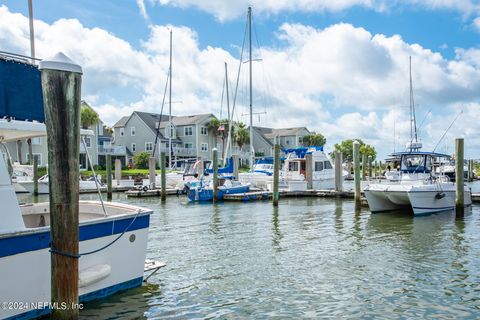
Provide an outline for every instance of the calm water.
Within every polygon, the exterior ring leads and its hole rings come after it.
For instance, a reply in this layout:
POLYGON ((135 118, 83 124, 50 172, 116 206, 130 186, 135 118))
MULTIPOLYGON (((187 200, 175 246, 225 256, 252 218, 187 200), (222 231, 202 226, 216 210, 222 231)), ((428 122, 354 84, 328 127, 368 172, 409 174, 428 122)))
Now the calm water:
POLYGON ((214 318, 228 319, 263 318, 333 318, 368 319, 372 318, 393 319, 480 319, 480 207, 475 207, 463 218, 456 218, 453 212, 415 218, 409 213, 370 214, 367 207, 355 212, 353 202, 319 198, 282 200, 278 209, 274 209, 269 202, 209 205, 189 204, 184 197, 168 197, 166 206, 159 204, 159 199, 142 199, 128 200, 120 194, 117 200, 153 209, 147 257, 166 262, 167 266, 149 280, 149 284, 99 302, 89 303, 81 313, 81 319, 157 319, 214 318))

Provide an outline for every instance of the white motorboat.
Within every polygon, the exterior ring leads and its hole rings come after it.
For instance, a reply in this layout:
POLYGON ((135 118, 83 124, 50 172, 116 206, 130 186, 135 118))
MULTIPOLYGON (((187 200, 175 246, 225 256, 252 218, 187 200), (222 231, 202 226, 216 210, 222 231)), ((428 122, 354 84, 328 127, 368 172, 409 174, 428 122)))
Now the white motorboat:
POLYGON ((268 183, 272 181, 273 171, 273 158, 271 157, 266 158, 258 159, 253 166, 252 171, 248 172, 239 173, 239 177, 238 180, 244 183, 250 183, 252 186, 260 188, 266 188, 268 183))
MULTIPOLYGON (((432 168, 435 159, 446 155, 434 153, 415 151, 396 153, 401 159, 400 178, 398 183, 392 182, 388 183, 370 184, 364 190, 371 212, 379 212, 395 210, 406 208, 413 210, 414 215, 418 215, 451 210, 455 208, 456 187, 454 183, 450 182, 448 177, 441 175, 434 175, 432 168)), ((466 207, 472 204, 470 187, 465 186, 464 201, 466 207)))
MULTIPOLYGON (((93 177, 91 179, 85 180, 79 179, 79 193, 96 192, 97 190, 97 185, 98 182, 98 187, 100 191, 106 191, 106 186, 101 183, 101 177, 97 177, 97 183, 95 181, 93 177)), ((49 194, 49 189, 48 174, 38 179, 38 194, 49 194)), ((33 194, 34 184, 34 180, 24 180, 22 181, 17 181, 17 184, 28 192, 33 194)))
MULTIPOLYGON (((40 203, 19 206, 5 161, 0 158, 0 197, 2 222, 0 226, 0 296, 1 302, 22 302, 22 307, 0 308, 0 318, 15 318, 30 319, 50 314, 49 303, 51 299, 51 275, 50 228, 49 203, 40 203)), ((79 300, 83 302, 111 295, 119 291, 142 285, 151 210, 119 203, 106 203, 87 201, 80 201, 79 220, 79 252, 82 254, 79 259, 79 300), (102 248, 100 252, 90 253, 102 248)), ((45 126, 41 123, 0 119, 0 135, 5 142, 30 137, 45 135, 45 126)))

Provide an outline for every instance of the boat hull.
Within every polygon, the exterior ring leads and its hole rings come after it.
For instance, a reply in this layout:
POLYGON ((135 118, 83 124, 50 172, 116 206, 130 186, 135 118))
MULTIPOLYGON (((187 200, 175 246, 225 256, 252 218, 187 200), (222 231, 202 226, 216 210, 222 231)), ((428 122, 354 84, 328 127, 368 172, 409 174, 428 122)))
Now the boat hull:
MULTIPOLYGON (((196 187, 188 188, 187 192, 187 196, 190 201, 201 201, 199 202, 208 201, 213 201, 213 189, 209 188, 204 188, 197 186, 196 187)), ((218 200, 222 200, 225 194, 236 194, 249 192, 250 188, 250 185, 240 185, 226 188, 221 186, 218 188, 218 192, 217 196, 218 200)))
MULTIPOLYGON (((79 229, 79 252, 83 253, 98 249, 110 243, 129 227, 120 239, 104 250, 100 252, 84 256, 79 259, 79 291, 80 303, 108 296, 119 291, 142 285, 144 265, 146 253, 150 215, 151 211, 144 213, 134 213, 81 222, 79 229)), ((0 301, 9 302, 30 302, 20 307, 0 309, 0 319, 9 318, 33 319, 51 313, 48 304, 51 300, 51 255, 49 251, 50 229, 48 226, 2 235, 0 240, 0 301)))

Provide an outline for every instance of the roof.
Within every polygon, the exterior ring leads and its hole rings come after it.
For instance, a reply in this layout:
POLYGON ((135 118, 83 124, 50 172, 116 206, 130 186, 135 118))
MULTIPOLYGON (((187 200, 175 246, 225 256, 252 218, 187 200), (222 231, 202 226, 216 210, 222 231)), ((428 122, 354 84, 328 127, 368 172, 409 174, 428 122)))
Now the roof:
MULTIPOLYGON (((193 125, 212 117, 216 117, 214 115, 210 113, 211 114, 200 114, 196 115, 180 116, 172 116, 172 123, 176 126, 180 126, 193 125)), ((167 126, 168 122, 168 117, 167 115, 166 119, 162 117, 162 121, 160 124, 160 128, 164 128, 167 126)))
POLYGON ((403 155, 429 155, 435 157, 450 157, 450 155, 432 152, 427 152, 415 151, 409 152, 411 151, 407 151, 403 152, 396 152, 391 154, 391 156, 395 157, 399 157, 403 155))
POLYGON ((123 117, 114 124, 113 128, 119 127, 123 127, 125 126, 127 122, 130 117, 131 116, 125 116, 123 117))

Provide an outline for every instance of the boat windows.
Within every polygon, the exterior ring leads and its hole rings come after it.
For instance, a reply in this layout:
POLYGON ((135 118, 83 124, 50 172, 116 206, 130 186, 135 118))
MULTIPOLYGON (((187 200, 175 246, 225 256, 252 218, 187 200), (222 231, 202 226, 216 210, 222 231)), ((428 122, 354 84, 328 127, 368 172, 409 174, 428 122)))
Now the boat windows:
POLYGON ((288 169, 290 172, 294 171, 298 171, 299 167, 299 163, 297 162, 289 162, 289 166, 288 169))
POLYGON ((324 161, 324 169, 331 169, 333 168, 331 162, 329 161, 324 161))
POLYGON ((315 162, 315 171, 322 171, 324 168, 324 163, 322 162, 315 162))
POLYGON ((424 155, 403 155, 402 158, 401 164, 401 168, 402 172, 416 173, 423 172, 430 172, 431 170, 431 157, 428 157, 424 155), (428 160, 426 163, 426 158, 428 158, 428 160))

